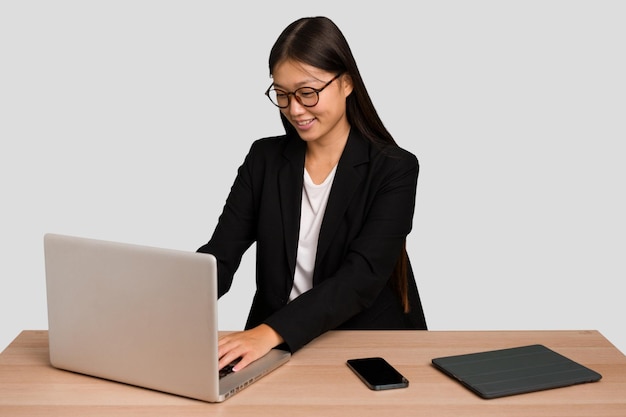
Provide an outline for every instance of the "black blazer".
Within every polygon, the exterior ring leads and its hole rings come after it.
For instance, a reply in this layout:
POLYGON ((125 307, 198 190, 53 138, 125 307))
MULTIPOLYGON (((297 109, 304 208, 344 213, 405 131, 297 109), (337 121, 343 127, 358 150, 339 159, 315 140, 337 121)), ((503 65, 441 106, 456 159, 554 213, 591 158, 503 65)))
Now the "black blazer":
POLYGON ((293 282, 298 239, 306 143, 296 136, 283 136, 261 139, 254 142, 238 173, 210 241, 197 251, 215 255, 218 261, 219 295, 225 294, 229 289, 244 252, 256 241, 256 290, 246 326, 251 328, 265 322, 281 335, 290 350, 295 351, 319 335, 331 329, 426 329, 425 319, 412 271, 409 263, 409 298, 412 310, 406 315, 402 310, 400 301, 390 286, 389 279, 406 237, 411 230, 419 166, 417 159, 413 154, 394 145, 378 146, 364 139, 353 127, 338 165, 320 232, 313 279, 313 288, 288 304, 288 298, 293 282))

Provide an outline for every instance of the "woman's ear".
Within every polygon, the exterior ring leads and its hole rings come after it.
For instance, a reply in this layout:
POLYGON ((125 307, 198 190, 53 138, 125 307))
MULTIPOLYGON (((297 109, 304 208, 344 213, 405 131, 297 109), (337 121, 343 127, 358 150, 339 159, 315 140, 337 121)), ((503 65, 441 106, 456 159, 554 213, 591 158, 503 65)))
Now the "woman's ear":
POLYGON ((352 93, 353 89, 353 84, 352 79, 350 75, 346 73, 341 76, 342 87, 344 92, 344 97, 347 97, 346 98, 352 93))

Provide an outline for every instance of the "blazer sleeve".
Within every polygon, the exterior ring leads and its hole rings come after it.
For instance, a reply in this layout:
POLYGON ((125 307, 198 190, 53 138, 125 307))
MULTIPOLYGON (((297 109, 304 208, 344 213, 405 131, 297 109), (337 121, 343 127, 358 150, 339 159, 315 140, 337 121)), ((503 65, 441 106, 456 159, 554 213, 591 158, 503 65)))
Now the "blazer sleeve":
POLYGON ((243 163, 238 169, 237 174, 220 216, 216 227, 209 241, 196 251, 211 254, 216 257, 218 266, 218 297, 224 295, 231 287, 234 275, 239 267, 243 255, 256 239, 255 234, 255 214, 252 187, 253 187, 251 169, 255 144, 253 144, 243 163))

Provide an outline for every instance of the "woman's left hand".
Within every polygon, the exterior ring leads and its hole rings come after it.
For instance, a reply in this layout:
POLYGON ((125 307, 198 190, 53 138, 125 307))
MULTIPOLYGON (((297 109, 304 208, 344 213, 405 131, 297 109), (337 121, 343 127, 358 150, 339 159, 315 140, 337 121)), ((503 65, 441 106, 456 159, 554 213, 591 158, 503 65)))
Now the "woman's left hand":
POLYGON ((231 333, 220 338, 218 345, 218 368, 221 369, 238 358, 241 358, 232 370, 236 371, 240 370, 255 360, 263 356, 275 347, 283 342, 282 337, 269 326, 265 324, 261 324, 255 328, 239 332, 231 333))

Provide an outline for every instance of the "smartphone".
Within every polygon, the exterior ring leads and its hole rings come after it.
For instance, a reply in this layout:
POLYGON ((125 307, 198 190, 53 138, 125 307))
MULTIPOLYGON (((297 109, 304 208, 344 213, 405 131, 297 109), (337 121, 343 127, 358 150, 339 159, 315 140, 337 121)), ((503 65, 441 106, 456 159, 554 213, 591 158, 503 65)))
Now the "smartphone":
POLYGON ((408 387, 409 381, 382 357, 372 357, 368 358, 351 359, 347 360, 347 365, 365 384, 369 388, 373 390, 382 390, 408 387))

